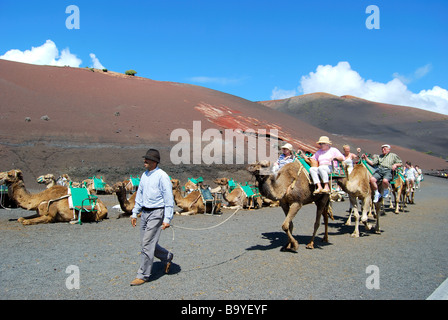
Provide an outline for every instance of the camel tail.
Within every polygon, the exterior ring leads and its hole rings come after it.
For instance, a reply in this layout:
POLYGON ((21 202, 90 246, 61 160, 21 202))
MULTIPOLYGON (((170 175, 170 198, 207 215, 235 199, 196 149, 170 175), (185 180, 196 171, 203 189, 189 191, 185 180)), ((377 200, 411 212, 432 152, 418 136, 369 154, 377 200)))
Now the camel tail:
POLYGON ((328 202, 327 206, 325 210, 325 214, 327 214, 331 219, 331 220, 335 221, 333 214, 332 205, 331 206, 331 201, 328 201, 328 202))

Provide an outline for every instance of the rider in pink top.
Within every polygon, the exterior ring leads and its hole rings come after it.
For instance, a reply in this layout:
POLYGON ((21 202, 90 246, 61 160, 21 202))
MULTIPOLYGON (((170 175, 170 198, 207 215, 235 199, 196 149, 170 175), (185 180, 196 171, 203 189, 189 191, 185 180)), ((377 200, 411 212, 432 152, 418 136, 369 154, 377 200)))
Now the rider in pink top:
POLYGON ((310 158, 318 161, 319 167, 310 167, 310 174, 316 187, 314 193, 314 194, 323 193, 330 193, 330 189, 328 184, 329 180, 329 174, 331 171, 331 162, 334 158, 340 161, 345 161, 345 158, 339 150, 331 146, 331 142, 327 136, 322 136, 317 143, 320 149, 310 158), (320 181, 319 176, 324 184, 324 188, 323 189, 320 181))

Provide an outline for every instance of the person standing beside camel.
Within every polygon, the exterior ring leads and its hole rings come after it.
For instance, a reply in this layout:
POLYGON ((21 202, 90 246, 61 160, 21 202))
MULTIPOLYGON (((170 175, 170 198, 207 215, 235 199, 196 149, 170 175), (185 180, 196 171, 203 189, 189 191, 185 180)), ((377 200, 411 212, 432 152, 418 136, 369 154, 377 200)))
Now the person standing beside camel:
POLYGON ((149 149, 144 157, 144 166, 146 170, 142 175, 135 200, 135 205, 132 211, 131 224, 135 228, 137 220, 137 214, 142 212, 141 216, 140 233, 142 250, 141 251, 141 263, 136 278, 129 284, 132 286, 138 286, 148 281, 151 274, 154 256, 166 263, 165 273, 168 273, 173 258, 173 254, 158 244, 161 231, 169 227, 173 214, 174 201, 171 182, 169 176, 157 166, 160 161, 160 155, 158 150, 153 149, 149 149))
POLYGON ((373 174, 370 178, 371 189, 375 192, 373 203, 377 203, 381 197, 386 197, 389 193, 389 182, 393 177, 393 173, 397 168, 402 166, 402 162, 400 158, 394 153, 390 152, 391 148, 389 144, 385 144, 381 146, 382 151, 382 155, 375 155, 372 161, 364 153, 361 157, 365 160, 372 166, 378 166, 373 174), (383 196, 378 192, 378 188, 377 181, 381 179, 383 190, 383 196))

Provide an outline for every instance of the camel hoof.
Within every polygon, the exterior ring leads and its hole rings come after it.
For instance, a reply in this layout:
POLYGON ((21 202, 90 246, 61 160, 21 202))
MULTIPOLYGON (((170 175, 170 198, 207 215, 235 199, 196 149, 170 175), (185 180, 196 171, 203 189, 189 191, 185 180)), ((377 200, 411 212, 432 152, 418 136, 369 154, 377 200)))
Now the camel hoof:
POLYGON ((22 223, 25 219, 22 217, 20 217, 20 219, 19 217, 17 221, 20 223, 22 223))
POLYGON ((352 233, 351 236, 351 238, 359 238, 359 233, 352 233))
POLYGON ((31 224, 28 220, 24 219, 21 221, 22 225, 31 225, 31 224))
POLYGON ((314 244, 312 243, 308 243, 310 244, 307 244, 306 248, 309 249, 314 249, 314 244))
POLYGON ((282 252, 288 252, 297 253, 298 247, 298 245, 294 246, 290 245, 292 244, 290 243, 284 246, 279 250, 282 252))

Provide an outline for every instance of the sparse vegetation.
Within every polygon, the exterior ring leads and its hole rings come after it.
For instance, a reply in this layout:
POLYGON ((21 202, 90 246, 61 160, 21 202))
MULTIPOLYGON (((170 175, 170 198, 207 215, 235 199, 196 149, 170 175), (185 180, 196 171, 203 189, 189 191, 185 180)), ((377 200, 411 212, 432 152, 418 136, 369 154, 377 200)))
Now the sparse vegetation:
POLYGON ((138 73, 134 70, 130 69, 131 70, 128 70, 124 73, 127 75, 134 76, 136 76, 134 75, 138 73))

